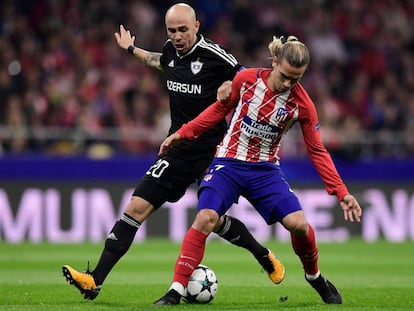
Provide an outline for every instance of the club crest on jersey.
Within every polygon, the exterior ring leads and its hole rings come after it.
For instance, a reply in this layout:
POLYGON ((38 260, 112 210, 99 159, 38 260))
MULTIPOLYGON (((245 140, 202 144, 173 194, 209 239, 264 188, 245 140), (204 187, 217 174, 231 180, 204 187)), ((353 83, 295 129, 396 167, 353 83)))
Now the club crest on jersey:
POLYGON ((287 119, 292 117, 297 107, 295 107, 290 110, 286 108, 282 107, 277 110, 275 116, 275 120, 277 123, 283 122, 287 119))
POLYGON ((194 75, 198 74, 201 70, 203 66, 203 63, 198 60, 197 61, 191 62, 191 70, 194 75))
POLYGON ((204 181, 208 182, 209 181, 212 179, 213 175, 214 174, 206 174, 204 177, 204 181))

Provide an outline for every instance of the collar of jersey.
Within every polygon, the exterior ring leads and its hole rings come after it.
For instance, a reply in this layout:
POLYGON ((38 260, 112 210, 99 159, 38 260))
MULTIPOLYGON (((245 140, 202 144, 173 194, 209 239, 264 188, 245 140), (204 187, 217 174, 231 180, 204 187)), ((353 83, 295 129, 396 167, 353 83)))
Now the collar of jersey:
POLYGON ((176 55, 180 58, 182 59, 183 58, 193 53, 195 49, 199 46, 202 41, 204 42, 204 38, 201 34, 197 34, 197 38, 198 38, 196 42, 193 46, 186 54, 182 55, 181 55, 176 52, 176 55))

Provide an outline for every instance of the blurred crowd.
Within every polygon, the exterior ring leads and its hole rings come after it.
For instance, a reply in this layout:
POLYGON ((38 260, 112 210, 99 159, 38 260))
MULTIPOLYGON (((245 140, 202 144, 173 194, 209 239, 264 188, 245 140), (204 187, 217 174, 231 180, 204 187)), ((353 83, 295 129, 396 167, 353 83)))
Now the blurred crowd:
MULTIPOLYGON (((178 1, 150 0, 1 0, 0 8, 0 155, 36 153, 67 155, 87 154, 93 156, 103 157, 118 153, 136 154, 156 151, 169 128, 169 104, 162 74, 146 66, 117 46, 114 36, 121 23, 136 36, 135 45, 153 51, 160 51, 166 39, 164 16, 166 9, 178 1)), ((267 45, 274 35, 295 35, 310 48, 311 65, 301 82, 315 101, 319 113, 323 137, 328 148, 335 156, 351 160, 365 158, 403 158, 414 157, 414 50, 414 1, 405 0, 289 0, 199 0, 186 2, 194 7, 201 22, 201 33, 226 47, 247 67, 269 67, 270 63, 267 45)), ((299 128, 294 127, 283 145, 282 156, 302 157, 305 153, 299 128)))

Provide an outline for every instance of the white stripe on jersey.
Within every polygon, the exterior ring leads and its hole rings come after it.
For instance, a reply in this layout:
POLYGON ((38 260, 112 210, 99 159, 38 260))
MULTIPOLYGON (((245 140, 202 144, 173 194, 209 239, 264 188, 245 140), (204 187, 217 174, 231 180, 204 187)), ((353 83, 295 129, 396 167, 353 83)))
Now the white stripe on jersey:
POLYGON ((234 56, 232 54, 228 53, 217 44, 206 42, 203 36, 200 41, 199 41, 197 45, 202 48, 209 50, 217 55, 223 59, 234 67, 238 64, 238 62, 234 56))

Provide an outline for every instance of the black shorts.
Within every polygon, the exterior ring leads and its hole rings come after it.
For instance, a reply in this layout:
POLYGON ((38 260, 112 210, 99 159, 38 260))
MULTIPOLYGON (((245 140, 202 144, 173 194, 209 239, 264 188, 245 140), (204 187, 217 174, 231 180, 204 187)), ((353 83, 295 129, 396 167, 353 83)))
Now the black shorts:
POLYGON ((175 148, 166 155, 157 159, 142 178, 135 190, 133 194, 146 200, 152 204, 156 209, 166 202, 176 202, 185 194, 186 190, 191 184, 195 183, 199 184, 204 175, 207 168, 214 156, 215 150, 191 150, 175 148))

